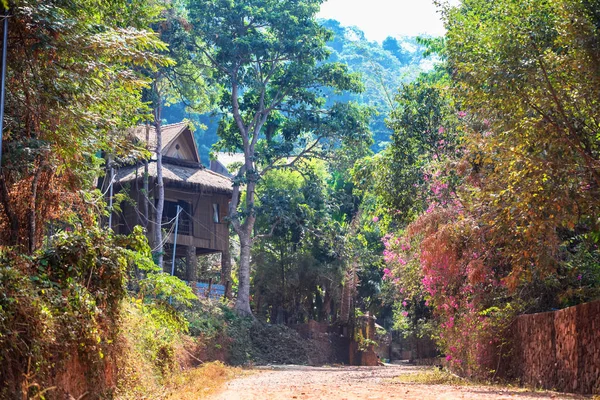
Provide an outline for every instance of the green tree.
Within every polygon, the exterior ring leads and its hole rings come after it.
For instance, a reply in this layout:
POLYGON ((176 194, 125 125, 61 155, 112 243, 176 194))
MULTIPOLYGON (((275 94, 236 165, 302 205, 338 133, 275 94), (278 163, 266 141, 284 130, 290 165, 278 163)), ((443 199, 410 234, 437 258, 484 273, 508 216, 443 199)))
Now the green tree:
POLYGON ((333 220, 333 212, 337 207, 333 193, 327 182, 329 175, 326 170, 326 164, 320 161, 303 162, 301 171, 275 170, 266 174, 258 190, 257 217, 256 226, 260 232, 274 227, 273 232, 254 245, 253 252, 256 268, 253 280, 253 298, 257 315, 268 318, 273 322, 302 322, 308 319, 326 319, 335 315, 333 301, 337 296, 341 283, 341 268, 343 264, 340 255, 339 241, 342 230, 341 225, 333 220))
POLYGON ((411 54, 401 46, 397 39, 392 37, 387 37, 382 43, 383 49, 388 51, 392 53, 402 64, 408 64, 411 60, 411 54))
POLYGON ((322 87, 332 87, 338 90, 360 91, 362 86, 357 76, 349 74, 345 65, 322 62, 329 56, 325 44, 331 37, 331 33, 319 25, 315 18, 322 0, 250 0, 235 2, 216 0, 206 1, 190 0, 188 4, 189 15, 194 31, 206 40, 206 46, 202 48, 215 69, 215 78, 225 88, 221 108, 227 113, 220 126, 221 147, 243 152, 245 161, 235 179, 229 217, 240 242, 239 286, 236 308, 240 313, 250 315, 250 252, 256 218, 256 189, 261 177, 281 160, 292 156, 291 166, 303 157, 324 157, 343 141, 369 140, 368 123, 369 112, 353 103, 337 103, 326 107, 322 87), (241 203, 242 189, 246 193, 241 203))
POLYGON ((141 92, 147 81, 135 72, 134 67, 154 68, 166 62, 158 53, 167 49, 148 27, 157 17, 161 8, 153 0, 132 2, 122 0, 106 3, 85 0, 78 2, 17 0, 9 2, 10 12, 5 127, 3 142, 2 172, 0 176, 0 225, 2 229, 1 244, 24 246, 31 252, 40 246, 40 239, 49 220, 91 223, 97 213, 99 202, 88 195, 94 188, 94 180, 100 172, 100 159, 95 155, 101 148, 118 155, 131 151, 125 133, 147 109, 141 100, 141 92))
POLYGON ((447 10, 448 27, 447 46, 449 63, 455 71, 459 99, 472 119, 479 121, 467 143, 474 180, 481 183, 480 189, 474 192, 491 240, 504 254, 513 271, 509 280, 513 288, 524 278, 529 281, 556 271, 559 261, 558 245, 567 238, 599 231, 597 194, 600 189, 600 138, 598 134, 600 105, 597 100, 600 95, 598 12, 598 1, 530 0, 520 2, 467 0, 460 7, 447 10))
POLYGON ((372 157, 361 160, 355 167, 353 171, 354 180, 360 190, 378 196, 381 207, 394 215, 396 221, 405 224, 411 221, 417 215, 424 210, 431 177, 428 173, 428 165, 433 161, 440 161, 450 154, 454 155, 457 150, 458 124, 459 120, 449 88, 451 84, 449 77, 442 66, 438 66, 433 72, 423 74, 414 82, 405 84, 399 89, 395 99, 395 107, 386 122, 393 131, 390 145, 382 152, 372 157))
MULTIPOLYGON (((163 266, 163 245, 161 225, 164 206, 164 189, 162 159, 162 137, 163 107, 175 103, 183 103, 187 112, 197 114, 207 111, 213 103, 215 91, 209 88, 204 78, 209 74, 204 54, 195 47, 203 41, 192 31, 187 28, 188 24, 183 7, 177 3, 169 3, 160 15, 160 22, 153 25, 160 38, 168 47, 168 56, 171 63, 145 72, 152 80, 152 84, 145 92, 144 99, 149 102, 152 112, 152 124, 156 133, 156 162, 157 166, 156 189, 157 201, 155 211, 155 219, 153 223, 154 243, 158 265, 163 266)), ((148 193, 146 173, 144 185, 146 194, 148 193)), ((148 213, 145 211, 146 222, 148 222, 148 213)), ((147 210, 146 203, 143 210, 147 210)))

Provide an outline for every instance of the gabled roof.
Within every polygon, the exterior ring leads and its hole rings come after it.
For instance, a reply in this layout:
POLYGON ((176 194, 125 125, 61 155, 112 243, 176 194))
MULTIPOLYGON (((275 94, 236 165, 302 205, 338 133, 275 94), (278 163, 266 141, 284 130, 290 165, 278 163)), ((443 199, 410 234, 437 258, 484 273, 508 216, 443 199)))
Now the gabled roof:
MULTIPOLYGON (((232 192, 232 181, 228 178, 207 169, 201 163, 194 137, 187 122, 178 123, 161 126, 162 139, 163 171, 163 178, 166 185, 178 186, 196 191, 208 191, 228 194, 232 192)), ((152 126, 141 125, 131 129, 132 136, 142 144, 146 143, 146 137, 148 133, 148 149, 153 153, 148 165, 148 176, 157 177, 156 149, 157 141, 156 129, 152 126)), ((143 179, 144 173, 144 166, 138 165, 127 165, 118 169, 116 176, 116 182, 125 183, 143 179)))
MULTIPOLYGON (((189 127, 189 122, 183 121, 178 123, 163 125, 161 126, 163 155, 181 134, 190 136, 187 141, 190 147, 190 153, 192 153, 196 161, 200 164, 200 159, 198 155, 198 150, 192 133, 189 127)), ((148 148, 153 154, 151 159, 153 160, 157 159, 155 153, 157 145, 157 138, 155 126, 140 125, 132 129, 133 136, 142 143, 146 143, 146 135, 148 130, 148 148)))

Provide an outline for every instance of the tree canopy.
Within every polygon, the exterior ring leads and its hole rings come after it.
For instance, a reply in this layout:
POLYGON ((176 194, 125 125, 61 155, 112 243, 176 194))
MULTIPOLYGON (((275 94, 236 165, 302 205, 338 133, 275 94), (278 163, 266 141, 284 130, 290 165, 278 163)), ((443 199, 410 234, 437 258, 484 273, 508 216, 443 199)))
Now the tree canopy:
POLYGON ((215 80, 225 88, 220 106, 226 114, 220 125, 220 141, 218 148, 243 152, 245 161, 234 180, 234 190, 229 212, 233 227, 240 239, 241 250, 238 299, 236 305, 240 312, 251 314, 249 301, 250 255, 251 238, 256 218, 256 187, 265 172, 274 168, 278 162, 291 156, 294 160, 287 163, 291 168, 302 158, 311 157, 324 158, 337 147, 344 145, 352 146, 370 140, 368 121, 370 111, 350 102, 327 105, 323 93, 324 87, 330 87, 337 91, 362 91, 362 85, 358 76, 349 73, 346 65, 338 63, 325 63, 329 53, 325 45, 332 34, 315 20, 321 0, 287 1, 266 0, 234 3, 214 0, 207 2, 190 1, 189 14, 193 29, 205 38, 206 47, 202 49, 215 69, 215 80), (245 185, 243 203, 239 206, 241 184, 245 185))

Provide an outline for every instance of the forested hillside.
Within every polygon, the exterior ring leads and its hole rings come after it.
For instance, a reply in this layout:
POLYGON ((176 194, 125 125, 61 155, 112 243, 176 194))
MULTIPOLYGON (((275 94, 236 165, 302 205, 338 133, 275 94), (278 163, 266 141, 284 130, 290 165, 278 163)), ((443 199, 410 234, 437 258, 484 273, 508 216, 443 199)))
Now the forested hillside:
MULTIPOLYGON (((326 45, 331 52, 328 62, 340 62, 348 65, 350 71, 360 73, 365 85, 364 92, 354 95, 348 93, 340 94, 328 91, 326 95, 330 102, 353 100, 373 107, 377 112, 370 125, 374 140, 372 148, 373 152, 379 152, 389 143, 391 132, 384 121, 394 106, 393 96, 401 84, 415 79, 419 73, 432 67, 434 57, 423 58, 424 46, 418 42, 416 37, 387 38, 382 44, 367 40, 363 32, 355 27, 345 27, 335 20, 320 20, 321 25, 332 31, 335 37, 326 45)), ((206 114, 188 113, 183 103, 176 103, 164 109, 164 117, 167 122, 177 122, 185 118, 192 120, 197 128, 195 134, 203 164, 208 165, 211 148, 218 140, 217 130, 221 115, 218 110, 206 114)))

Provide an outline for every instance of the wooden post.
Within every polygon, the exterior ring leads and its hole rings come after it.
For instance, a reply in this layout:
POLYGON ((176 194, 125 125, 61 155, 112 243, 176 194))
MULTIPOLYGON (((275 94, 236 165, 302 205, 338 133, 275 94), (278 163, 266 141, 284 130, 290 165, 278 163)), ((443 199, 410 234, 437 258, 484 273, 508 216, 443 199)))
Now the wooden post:
POLYGON ((226 246, 221 255, 221 284, 225 286, 225 297, 229 299, 231 298, 231 287, 230 283, 231 279, 231 268, 232 270, 231 261, 231 257, 229 249, 229 245, 228 242, 226 246))
POLYGON ((3 17, 4 18, 3 25, 3 40, 2 45, 1 66, 0 89, 0 169, 1 171, 2 148, 4 121, 5 95, 6 72, 7 58, 8 27, 8 10, 5 10, 3 17))
POLYGON ((225 290, 224 297, 227 299, 231 299, 231 281, 229 280, 228 279, 225 283, 225 290))
POLYGON ((197 282, 197 266, 198 262, 196 252, 196 247, 192 246, 186 246, 186 279, 194 292, 195 294, 197 290, 196 284, 197 282))

